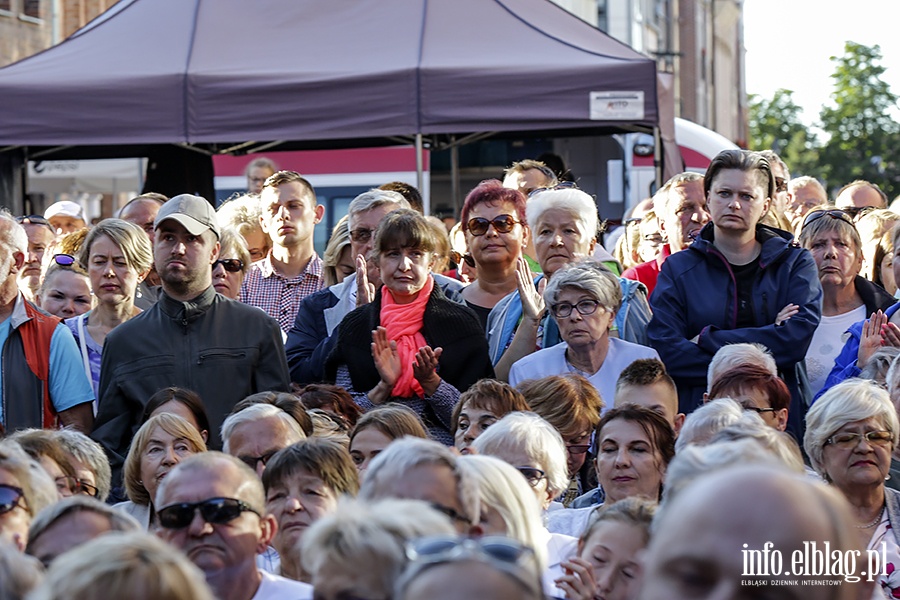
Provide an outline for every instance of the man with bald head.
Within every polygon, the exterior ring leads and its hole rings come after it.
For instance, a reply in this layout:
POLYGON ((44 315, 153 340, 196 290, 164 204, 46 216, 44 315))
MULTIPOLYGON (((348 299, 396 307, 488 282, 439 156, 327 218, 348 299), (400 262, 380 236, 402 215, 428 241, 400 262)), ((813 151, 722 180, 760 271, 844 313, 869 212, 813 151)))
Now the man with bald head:
POLYGON ((266 512, 263 485, 255 472, 237 458, 218 452, 205 452, 185 459, 169 472, 157 491, 155 506, 159 507, 157 535, 181 550, 204 574, 207 582, 219 600, 271 600, 312 598, 312 586, 261 571, 256 565, 256 555, 266 550, 277 529, 275 518, 266 512))
POLYGON ((815 598, 819 600, 871 599, 874 583, 863 576, 859 582, 848 581, 840 575, 805 575, 794 571, 805 565, 812 573, 813 563, 802 556, 814 544, 820 552, 829 543, 829 553, 858 551, 854 574, 858 576, 868 569, 867 555, 853 528, 849 504, 836 490, 809 478, 773 467, 753 466, 719 471, 699 478, 683 490, 658 512, 654 521, 654 534, 645 555, 640 600, 664 598, 675 600, 739 599, 756 597, 759 591, 779 585, 779 598, 815 598), (761 575, 763 556, 774 557, 777 550, 782 560, 780 575, 761 575), (752 572, 747 572, 751 555, 755 561, 752 572), (801 556, 800 565, 795 562, 798 550, 801 556))
POLYGON ((847 184, 840 189, 835 201, 835 205, 849 214, 855 219, 866 209, 877 208, 886 208, 888 203, 887 196, 878 185, 864 180, 856 180, 847 184))

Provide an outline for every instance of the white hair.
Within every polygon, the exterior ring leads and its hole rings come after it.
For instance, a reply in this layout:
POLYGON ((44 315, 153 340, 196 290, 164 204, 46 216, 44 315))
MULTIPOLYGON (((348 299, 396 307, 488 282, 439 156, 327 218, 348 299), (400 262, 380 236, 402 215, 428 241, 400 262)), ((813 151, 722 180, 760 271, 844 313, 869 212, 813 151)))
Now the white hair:
POLYGON ((103 502, 108 497, 111 487, 111 468, 107 457, 101 445, 81 432, 71 429, 62 429, 54 432, 54 436, 58 441, 63 450, 67 452, 86 465, 94 474, 98 491, 97 499, 103 502))
POLYGON ((831 436, 846 424, 873 418, 880 419, 883 427, 892 433, 892 448, 896 448, 900 439, 900 426, 896 410, 890 399, 888 392, 871 381, 859 379, 850 379, 836 385, 828 390, 812 405, 806 416, 806 431, 804 437, 804 448, 810 459, 811 466, 825 481, 830 481, 824 465, 824 447, 831 436))
POLYGON ((0 210, 0 219, 7 222, 7 227, 0 227, 0 244, 3 244, 13 252, 27 253, 28 243, 27 233, 22 225, 18 223, 12 215, 7 210, 0 210))
POLYGON ((757 365, 767 370, 774 376, 778 376, 777 368, 774 358, 769 350, 763 344, 755 343, 742 343, 728 344, 719 348, 710 362, 707 375, 707 393, 711 390, 714 383, 724 373, 736 367, 747 364, 757 365))
POLYGON ((230 453, 229 449, 230 439, 237 427, 244 424, 272 417, 276 417, 294 436, 294 442, 306 439, 306 435, 295 419, 279 407, 266 403, 257 403, 249 406, 227 417, 221 428, 221 436, 223 440, 223 449, 224 453, 230 453))
POLYGON ((542 540, 543 534, 542 510, 533 491, 523 476, 512 466, 496 457, 476 454, 461 456, 458 461, 460 470, 476 482, 482 507, 487 506, 497 511, 501 516, 506 526, 505 535, 520 542, 534 550, 539 567, 543 571, 547 564, 547 545, 542 540))
POLYGON ((569 486, 567 455, 565 444, 559 432, 543 418, 533 413, 513 412, 506 415, 475 439, 472 446, 479 454, 495 455, 502 454, 504 450, 523 453, 538 464, 545 473, 548 481, 548 491, 552 497, 556 497, 569 486))
POLYGON ((411 470, 421 466, 442 465, 450 468, 456 479, 459 503, 470 523, 477 523, 480 518, 480 505, 476 485, 458 468, 457 457, 447 447, 435 441, 407 436, 392 442, 374 458, 367 469, 359 493, 359 498, 370 500, 396 497, 395 491, 397 483, 407 476, 411 470))
POLYGON ((572 188, 560 188, 538 192, 528 199, 526 206, 526 219, 530 228, 534 231, 540 219, 547 210, 554 209, 563 210, 572 216, 584 228, 587 241, 596 238, 598 226, 598 218, 597 207, 592 197, 588 194, 580 190, 572 188))
POLYGON ((739 403, 730 398, 718 398, 701 406, 687 416, 677 438, 675 445, 676 455, 690 444, 706 444, 719 430, 741 421, 745 411, 739 403))
POLYGON ((409 202, 398 192, 386 190, 382 190, 374 188, 360 194, 351 201, 348 210, 348 215, 353 216, 377 208, 386 204, 395 204, 395 209, 400 208, 411 208, 409 202))

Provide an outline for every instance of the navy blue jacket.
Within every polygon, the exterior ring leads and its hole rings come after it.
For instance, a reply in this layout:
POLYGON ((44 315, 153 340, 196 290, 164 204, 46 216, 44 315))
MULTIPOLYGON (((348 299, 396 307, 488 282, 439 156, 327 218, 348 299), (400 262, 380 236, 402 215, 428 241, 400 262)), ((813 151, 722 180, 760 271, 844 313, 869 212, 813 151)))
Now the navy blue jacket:
POLYGON ((649 344, 656 349, 678 386, 680 410, 687 413, 700 406, 707 382, 707 371, 712 357, 719 348, 729 343, 758 342, 772 351, 781 376, 791 390, 792 400, 789 416, 789 430, 799 436, 810 397, 803 360, 821 315, 822 291, 815 262, 811 254, 797 245, 788 232, 762 225, 757 226, 756 238, 762 245, 752 296, 753 327, 737 329, 738 305, 736 281, 729 263, 713 244, 713 224, 709 223, 701 231, 697 239, 688 249, 671 255, 663 264, 656 287, 650 299, 653 317, 648 327, 649 344), (774 323, 777 313, 789 303, 799 305, 799 312, 778 327, 774 323))

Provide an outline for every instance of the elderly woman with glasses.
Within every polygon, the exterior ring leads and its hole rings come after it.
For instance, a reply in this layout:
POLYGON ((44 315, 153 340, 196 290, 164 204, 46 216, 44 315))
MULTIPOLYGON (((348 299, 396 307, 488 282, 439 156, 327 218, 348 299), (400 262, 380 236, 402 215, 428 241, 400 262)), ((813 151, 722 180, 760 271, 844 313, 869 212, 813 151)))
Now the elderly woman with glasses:
POLYGON ((488 315, 498 302, 517 288, 517 276, 524 249, 528 245, 529 233, 525 217, 526 197, 518 190, 506 188, 497 180, 487 180, 478 185, 468 194, 460 214, 468 249, 477 269, 477 280, 462 290, 462 297, 468 307, 475 311, 483 328, 487 328, 488 315))
MULTIPOLYGON (((535 254, 543 274, 533 279, 525 260, 519 259, 516 291, 497 303, 488 319, 487 332, 490 351, 498 377, 505 380, 513 363, 541 348, 547 348, 561 342, 560 330, 546 312, 544 303, 539 292, 554 274, 566 265, 593 254, 598 226, 597 208, 593 198, 570 183, 564 182, 554 189, 534 190, 528 202, 526 215, 533 238, 535 254)), ((616 312, 614 324, 619 337, 631 342, 641 343, 646 341, 645 330, 650 317, 646 287, 635 281, 619 278, 625 309, 616 312)))
POLYGON ((142 311, 133 304, 137 286, 149 273, 153 259, 150 243, 144 231, 138 226, 120 219, 105 219, 91 229, 80 248, 77 258, 78 265, 88 273, 95 305, 91 311, 66 321, 79 347, 87 375, 92 383, 95 397, 99 397, 98 391, 102 350, 106 338, 110 331, 142 311))
POLYGON ((567 265, 553 274, 544 291, 543 298, 559 329, 562 343, 535 352, 517 361, 510 369, 509 382, 515 386, 523 380, 563 374, 569 372, 582 375, 599 391, 602 399, 610 405, 614 396, 616 382, 621 371, 636 359, 659 358, 657 352, 653 349, 610 336, 610 331, 622 299, 619 279, 604 266, 591 259, 585 259, 576 263, 567 265))
POLYGON ((885 487, 885 481, 889 476, 891 454, 900 441, 900 426, 895 408, 885 390, 871 382, 863 380, 853 380, 841 383, 828 391, 812 406, 807 415, 807 428, 804 438, 804 448, 815 471, 826 481, 842 492, 850 503, 860 544, 887 554, 887 564, 882 566, 880 573, 887 573, 880 583, 888 597, 895 597, 900 591, 900 581, 890 576, 900 564, 900 538, 897 533, 897 526, 900 522, 900 492, 885 487))
POLYGON ((244 279, 250 268, 251 262, 251 256, 244 239, 235 229, 222 229, 220 239, 220 252, 218 258, 212 265, 212 277, 213 285, 217 292, 232 300, 239 300, 241 287, 244 279))
POLYGON ((805 362, 811 388, 815 393, 822 388, 840 350, 844 333, 853 324, 880 310, 885 310, 894 303, 894 299, 881 288, 859 275, 863 260, 862 247, 859 234, 851 218, 842 210, 813 210, 806 215, 799 237, 800 245, 810 251, 815 261, 823 291, 822 318, 814 333, 807 352, 805 362))

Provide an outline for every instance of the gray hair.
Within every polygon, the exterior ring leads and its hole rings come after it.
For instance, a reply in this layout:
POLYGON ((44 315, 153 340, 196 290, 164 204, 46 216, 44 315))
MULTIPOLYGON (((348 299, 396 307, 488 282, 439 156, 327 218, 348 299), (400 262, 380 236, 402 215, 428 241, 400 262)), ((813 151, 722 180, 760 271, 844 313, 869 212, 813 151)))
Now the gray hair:
POLYGON ((546 544, 541 542, 543 535, 542 510, 533 491, 523 476, 511 465, 493 456, 468 454, 458 458, 459 467, 477 486, 482 506, 489 506, 498 512, 502 518, 506 527, 505 535, 534 549, 538 565, 543 571, 548 561, 546 544))
POLYGON ((724 442, 730 442, 744 440, 754 440, 760 444, 778 458, 783 466, 802 474, 805 468, 801 451, 797 442, 791 435, 767 425, 758 414, 752 411, 745 410, 740 420, 716 432, 710 439, 708 445, 724 442))
POLYGON ((81 432, 71 429, 62 429, 54 432, 54 436, 65 451, 87 466, 94 473, 98 492, 97 500, 105 501, 109 494, 111 487, 111 468, 107 457, 101 445, 81 432))
POLYGON ((121 219, 109 218, 102 221, 90 229, 81 246, 78 253, 78 263, 86 271, 89 267, 90 250, 93 244, 100 236, 106 236, 118 246, 122 252, 129 267, 139 274, 144 273, 149 270, 153 263, 153 256, 150 241, 143 229, 137 225, 121 219))
POLYGON ((383 593, 374 596, 389 597, 394 582, 408 563, 405 546, 409 540, 430 535, 454 535, 455 531, 448 518, 424 502, 416 500, 384 499, 373 502, 369 500, 354 500, 345 498, 339 502, 337 511, 314 522, 300 541, 302 569, 311 576, 314 586, 319 571, 326 565, 364 565, 377 575, 383 593))
POLYGON ((885 428, 892 433, 892 447, 896 448, 900 439, 900 425, 896 411, 886 391, 870 381, 859 379, 849 379, 838 384, 826 391, 810 408, 806 417, 807 428, 803 440, 804 448, 810 459, 810 463, 814 470, 827 481, 831 481, 824 467, 824 447, 831 436, 846 424, 871 418, 879 419, 885 428))
POLYGON ((602 263, 591 258, 585 258, 566 265, 555 272, 546 286, 543 296, 547 305, 552 306, 557 303, 560 291, 564 288, 569 287, 584 291, 592 296, 600 303, 601 307, 614 315, 618 310, 622 300, 622 292, 618 277, 602 263))
POLYGON ((361 486, 359 498, 370 500, 396 497, 394 491, 397 483, 410 471, 416 467, 430 465, 441 465, 450 468, 456 478, 459 503, 470 523, 477 523, 480 518, 480 508, 478 494, 475 484, 458 468, 457 457, 447 447, 435 441, 410 437, 405 437, 394 441, 373 459, 368 468, 361 486))
POLYGON ((558 209, 566 212, 582 225, 588 240, 596 238, 598 226, 598 214, 597 207, 592 197, 583 191, 573 188, 561 188, 559 189, 550 189, 539 192, 530 197, 526 205, 526 219, 530 229, 534 232, 540 219, 547 210, 558 209))
POLYGON ((504 416, 472 442, 472 446, 479 454, 496 455, 501 454, 505 449, 523 453, 540 465, 547 477, 548 491, 552 497, 556 497, 566 489, 569 481, 567 469, 567 454, 565 444, 559 432, 543 418, 533 413, 513 412, 504 416))
POLYGON ((891 389, 889 383, 892 379, 890 375, 894 363, 896 363, 896 357, 900 355, 900 348, 892 346, 884 346, 879 348, 873 353, 869 359, 861 368, 859 378, 871 380, 887 388, 892 399, 894 398, 894 393, 891 389))
POLYGON ((9 543, 0 543, 0 599, 7 600, 23 599, 40 584, 44 576, 44 572, 40 562, 31 556, 18 551, 14 545, 9 543))
POLYGON ((81 512, 90 512, 100 515, 106 519, 111 530, 123 532, 134 531, 142 531, 143 529, 136 519, 129 514, 88 496, 82 495, 76 495, 64 499, 42 510, 34 519, 29 528, 29 539, 26 552, 31 553, 34 542, 48 529, 58 521, 68 515, 81 512))
POLYGON ((161 502, 172 482, 176 480, 181 474, 199 471, 207 473, 221 473, 223 469, 223 464, 229 464, 235 468, 240 476, 241 482, 234 490, 235 497, 245 501, 261 515, 265 515, 265 491, 261 480, 255 472, 243 462, 234 456, 216 451, 207 451, 198 453, 185 458, 174 467, 162 481, 158 487, 154 505, 159 508, 165 507, 161 502))
POLYGON ((711 401, 701 406, 687 416, 677 438, 675 445, 676 456, 690 444, 706 444, 718 431, 742 420, 745 411, 739 403, 729 398, 720 398, 711 401))
POLYGON ((824 203, 828 203, 828 194, 824 187, 816 178, 809 176, 800 176, 789 180, 789 191, 792 195, 796 190, 808 187, 813 187, 820 193, 824 203))
POLYGON ((0 220, 5 221, 8 226, 4 227, 0 226, 0 244, 3 244, 13 252, 27 253, 28 243, 27 233, 22 225, 18 223, 12 215, 3 208, 0 212, 0 220))
POLYGON ((348 210, 348 216, 352 217, 359 214, 387 204, 395 204, 395 208, 410 208, 409 202, 398 192, 377 189, 373 188, 357 196, 350 204, 348 210))
POLYGON ((276 417, 295 437, 296 442, 307 438, 299 424, 293 417, 279 407, 271 404, 260 403, 251 405, 227 417, 221 428, 221 435, 223 442, 223 450, 226 454, 230 453, 230 439, 237 427, 244 424, 272 417, 276 417))
POLYGON ((661 220, 665 219, 665 215, 669 208, 671 197, 670 193, 675 188, 684 185, 685 183, 698 182, 702 185, 704 178, 702 174, 688 171, 677 174, 670 178, 657 192, 653 197, 653 210, 658 215, 661 220))
POLYGON ((707 373, 707 392, 711 390, 714 383, 724 373, 736 367, 746 364, 757 365, 767 370, 774 376, 778 377, 777 366, 771 353, 764 345, 754 342, 752 343, 737 343, 724 345, 715 353, 709 365, 707 373))

